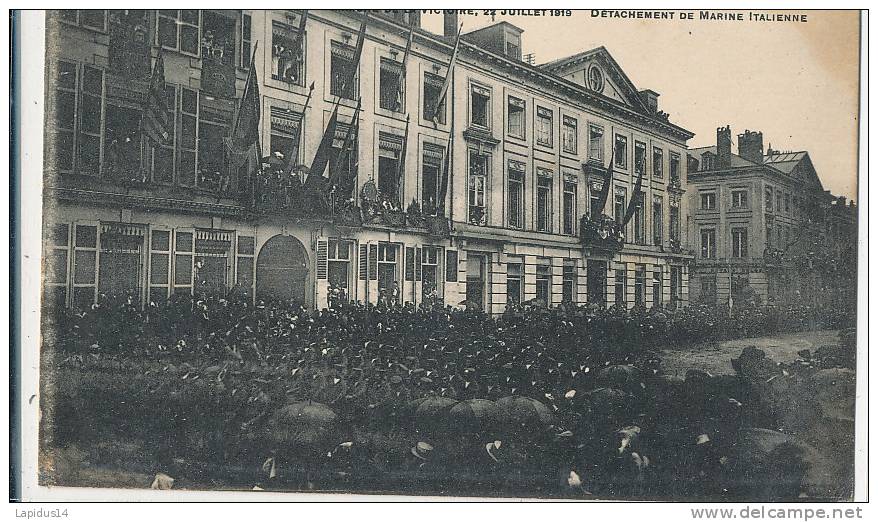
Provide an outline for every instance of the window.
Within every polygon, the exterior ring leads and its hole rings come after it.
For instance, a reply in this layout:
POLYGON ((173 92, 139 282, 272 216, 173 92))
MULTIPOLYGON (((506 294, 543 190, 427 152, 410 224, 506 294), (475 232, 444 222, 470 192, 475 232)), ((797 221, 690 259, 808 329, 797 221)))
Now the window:
POLYGON ((682 290, 682 268, 679 266, 671 266, 670 271, 670 284, 671 300, 670 304, 672 309, 676 309, 681 302, 682 298, 681 294, 682 290))
POLYGON ((199 98, 197 105, 197 149, 196 166, 197 170, 196 185, 200 188, 213 191, 224 192, 230 189, 229 169, 225 159, 225 150, 224 139, 228 134, 233 110, 230 104, 225 111, 216 110, 214 105, 217 101, 201 93, 190 92, 193 98, 199 98), (207 103, 202 100, 206 98, 210 99, 207 103))
POLYGON ((562 147, 564 152, 571 154, 578 154, 578 124, 575 118, 568 116, 563 116, 562 139, 562 147))
POLYGON ((295 85, 304 85, 304 34, 299 34, 298 30, 276 21, 272 21, 272 67, 271 71, 272 79, 295 85))
POLYGON ((351 69, 354 65, 355 51, 353 47, 338 42, 332 41, 330 51, 330 95, 348 99, 356 99, 357 95, 358 75, 355 71, 351 85, 344 85, 350 78, 351 69))
POLYGON ((634 291, 634 300, 635 306, 645 306, 646 300, 645 296, 646 280, 646 265, 642 264, 635 264, 634 291))
POLYGON ((701 276, 700 281, 701 286, 700 291, 700 299, 706 303, 715 303, 717 299, 717 293, 716 274, 706 274, 701 276))
POLYGON ((446 255, 445 278, 446 282, 458 282, 458 254, 457 250, 448 250, 446 255))
POLYGON ((737 258, 746 258, 748 254, 748 247, 747 228, 732 228, 732 257, 737 258))
POLYGON ((403 97, 402 85, 401 84, 403 64, 386 58, 380 58, 380 101, 380 108, 395 112, 401 112, 405 105, 403 97))
POLYGON ((705 259, 712 259, 716 257, 716 237, 714 229, 701 229, 701 257, 705 259))
POLYGON ((437 108, 437 104, 444 80, 443 78, 437 75, 429 73, 424 73, 424 89, 422 113, 425 120, 429 121, 433 121, 434 117, 439 124, 445 124, 446 120, 446 105, 447 96, 437 108))
POLYGON ((767 186, 765 189, 765 210, 769 212, 773 211, 773 199, 772 188, 767 186))
POLYGON ((87 10, 59 10, 61 20, 67 23, 78 25, 86 28, 98 30, 102 32, 106 30, 107 25, 106 10, 93 9, 87 10))
POLYGON ((510 161, 508 165, 507 192, 507 216, 508 226, 512 228, 523 228, 524 224, 524 187, 525 167, 523 163, 515 161, 510 161))
POLYGON ((657 147, 654 147, 653 152, 653 177, 661 179, 663 176, 663 150, 657 147))
POLYGON ((562 202, 563 208, 563 233, 569 235, 576 235, 577 195, 577 184, 575 178, 566 176, 563 183, 563 198, 562 202))
POLYGON ((173 285, 175 293, 182 293, 191 294, 193 285, 194 265, 194 233, 189 231, 183 231, 177 230, 174 236, 174 244, 173 285))
POLYGON ((378 171, 378 190, 381 196, 389 201, 393 205, 399 208, 401 203, 400 198, 401 193, 400 180, 398 176, 399 156, 402 151, 402 137, 382 132, 379 132, 378 171))
POLYGON ((600 206, 601 203, 600 198, 601 187, 594 184, 592 184, 589 193, 589 207, 590 217, 594 219, 598 218, 602 214, 603 210, 600 206))
POLYGON ((548 147, 553 147, 553 113, 551 110, 537 106, 536 110, 535 129, 536 142, 540 145, 548 147))
POLYGON ((432 216, 436 214, 438 209, 440 196, 439 189, 440 179, 444 156, 444 148, 436 145, 425 143, 423 152, 422 173, 422 185, 421 204, 423 214, 432 216))
POLYGON ((171 232, 167 230, 151 230, 150 243, 150 258, 149 293, 148 298, 150 302, 160 305, 168 298, 170 290, 171 258, 171 232))
POLYGON ((547 259, 538 259, 536 267, 536 299, 547 306, 551 306, 551 289, 552 285, 551 280, 551 260, 547 259))
POLYGON ((339 298, 343 302, 350 300, 350 296, 351 261, 353 245, 352 241, 339 239, 330 239, 328 242, 327 265, 327 275, 329 287, 339 298))
POLYGON ((520 36, 507 32, 505 33, 506 41, 506 56, 514 60, 521 60, 521 47, 520 36))
POLYGON ((641 193, 637 199, 633 217, 634 235, 634 242, 637 244, 645 244, 645 226, 643 198, 643 193, 641 193))
POLYGON ((669 224, 670 228, 669 235, 669 239, 679 246, 680 239, 680 216, 679 201, 671 200, 669 215, 669 224))
POLYGON ((716 192, 702 192, 700 195, 701 204, 700 206, 702 210, 716 210, 716 192))
POLYGON ((243 290, 248 292, 252 292, 254 281, 254 266, 255 240, 253 236, 246 236, 240 235, 237 237, 236 258, 236 285, 243 290))
POLYGON ((156 31, 156 43, 166 49, 179 51, 182 53, 197 56, 199 52, 200 38, 201 10, 158 10, 156 31))
POLYGON ((470 121, 472 125, 487 128, 489 127, 490 114, 489 111, 491 92, 489 89, 476 85, 471 85, 470 100, 470 121))
POLYGON ((300 136, 302 118, 303 114, 276 107, 271 107, 270 112, 271 116, 270 121, 270 149, 272 156, 279 152, 286 162, 298 163, 300 136))
POLYGON ((623 188, 618 188, 617 186, 614 196, 614 216, 616 223, 621 224, 623 219, 626 211, 626 190, 623 188))
POLYGON ((784 212, 786 213, 790 213, 790 194, 785 192, 784 197, 784 212))
POLYGON ((423 248, 422 261, 422 300, 427 300, 433 297, 441 297, 443 294, 443 286, 440 282, 440 270, 442 249, 438 247, 432 247, 426 246, 423 248))
POLYGON ((552 218, 552 191, 553 179, 551 171, 544 169, 538 169, 537 174, 537 230, 543 232, 552 232, 551 222, 552 218))
POLYGON ((66 307, 70 256, 70 224, 55 224, 50 226, 49 235, 50 245, 47 251, 45 262, 44 293, 44 306, 50 310, 66 307))
POLYGON ((576 299, 576 260, 565 260, 562 270, 562 302, 567 303, 575 303, 576 299))
POLYGON ((101 70, 83 65, 80 103, 78 107, 79 113, 79 133, 77 141, 77 169, 80 174, 98 175, 100 171, 101 148, 102 144, 101 131, 103 116, 104 76, 101 70))
POLYGON ((399 304, 391 301, 394 291, 395 287, 398 294, 399 282, 397 273, 398 269, 398 254, 399 246, 394 244, 382 242, 378 244, 377 252, 378 280, 378 290, 380 298, 384 302, 390 304, 399 304))
POLYGON ((669 179, 672 184, 680 184, 680 155, 672 152, 673 153, 669 153, 669 179))
MULTIPOLYGON (((345 140, 352 123, 339 123, 336 128, 335 136, 332 143, 332 153, 329 160, 329 170, 332 176, 339 180, 342 185, 341 192, 348 194, 353 193, 353 185, 357 177, 358 159, 358 128, 352 129, 351 134, 352 139, 347 154, 341 155, 342 149, 345 145, 345 140)), ((401 148, 401 142, 390 141, 382 144, 382 133, 379 132, 379 147, 385 148, 389 151, 388 156, 393 156, 395 151, 401 148)), ((381 155, 379 152, 379 165, 381 155)))
POLYGON ((590 260, 587 261, 587 284, 588 300, 589 304, 593 304, 602 307, 606 306, 607 267, 606 261, 590 260))
POLYGON ((645 175, 646 163, 646 144, 642 142, 635 141, 634 158, 634 164, 635 174, 639 175, 645 175))
POLYGON ((470 253, 467 258, 466 269, 466 296, 468 304, 475 307, 479 310, 485 310, 486 261, 486 256, 474 254, 470 253))
POLYGON ((661 306, 663 302, 663 272, 661 266, 654 266, 652 280, 652 293, 653 301, 652 303, 654 307, 661 306))
POLYGON ((169 184, 174 182, 174 177, 176 168, 176 163, 175 159, 178 149, 176 112, 178 107, 177 98, 177 90, 175 86, 166 84, 165 93, 168 121, 173 122, 169 127, 169 138, 165 144, 153 144, 152 149, 152 179, 156 182, 169 184))
POLYGON ((653 196, 653 214, 652 218, 653 232, 653 243, 658 246, 662 245, 663 237, 663 203, 662 196, 653 196))
POLYGON ((144 227, 126 224, 102 223, 101 227, 98 275, 98 293, 113 297, 132 296, 135 301, 139 303, 141 295, 143 276, 142 269, 144 265, 143 261, 145 232, 144 227))
POLYGON ((223 295, 229 286, 230 268, 230 259, 232 255, 232 245, 233 233, 213 230, 197 230, 195 241, 195 273, 196 291, 205 292, 209 295, 223 295))
POLYGON ((252 50, 252 20, 251 15, 242 12, 241 33, 241 55, 240 59, 241 67, 249 70, 252 50))
POLYGON ((73 306, 78 309, 87 309, 95 302, 96 295, 98 242, 97 237, 99 228, 95 225, 76 224, 74 235, 73 286, 73 306))
POLYGON ((748 207, 747 198, 747 190, 732 190, 731 197, 732 195, 732 209, 744 209, 748 207))
POLYGON ((507 303, 516 304, 520 304, 522 300, 523 276, 523 262, 519 260, 517 261, 511 261, 507 263, 507 303))
POLYGON ((712 153, 706 152, 702 154, 701 165, 701 171, 708 171, 713 169, 714 161, 714 156, 712 153))
POLYGON ((588 152, 590 160, 603 161, 603 130, 601 127, 594 125, 589 125, 589 148, 588 152))
POLYGON ((617 134, 615 137, 615 142, 614 163, 616 167, 626 169, 628 164, 628 141, 626 136, 617 134))
POLYGON ((773 237, 773 231, 772 222, 767 220, 765 224, 765 240, 767 249, 772 249, 774 244, 773 237))
POLYGON ((783 207, 782 204, 782 194, 779 190, 776 195, 776 208, 777 212, 781 212, 783 207))
POLYGON ((469 154, 469 167, 468 200, 469 205, 468 216, 468 223, 476 225, 487 225, 486 198, 486 190, 488 166, 488 157, 472 149, 469 154))
POLYGON ((507 134, 511 136, 523 139, 525 138, 526 118, 526 105, 525 101, 509 95, 508 99, 507 110, 508 114, 507 119, 507 134))
POLYGON ((626 270, 624 268, 615 270, 615 281, 614 285, 615 297, 615 305, 619 307, 626 307, 626 270))
POLYGON ((59 171, 72 171, 74 167, 74 157, 77 95, 78 71, 76 64, 62 61, 58 63, 55 84, 56 93, 55 118, 56 129, 55 140, 56 165, 59 171))
POLYGON ((203 11, 202 18, 201 55, 203 60, 211 59, 226 65, 235 65, 235 54, 236 48, 235 33, 236 19, 211 11, 203 11))

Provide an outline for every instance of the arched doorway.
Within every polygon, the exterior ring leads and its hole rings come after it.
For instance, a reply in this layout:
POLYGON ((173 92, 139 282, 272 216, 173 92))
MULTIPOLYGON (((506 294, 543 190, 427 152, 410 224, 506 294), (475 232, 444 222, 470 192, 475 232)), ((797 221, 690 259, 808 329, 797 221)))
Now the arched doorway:
POLYGON ((276 235, 267 241, 260 251, 257 259, 256 276, 256 294, 258 299, 273 299, 292 300, 306 305, 306 289, 309 269, 308 258, 305 248, 299 240, 292 236, 276 235))

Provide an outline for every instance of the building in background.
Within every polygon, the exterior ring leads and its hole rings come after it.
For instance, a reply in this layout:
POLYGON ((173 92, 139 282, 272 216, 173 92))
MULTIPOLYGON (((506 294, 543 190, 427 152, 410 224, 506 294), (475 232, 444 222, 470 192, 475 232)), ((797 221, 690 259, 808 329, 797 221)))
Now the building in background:
POLYGON ((505 21, 458 37, 457 18, 447 14, 443 36, 421 30, 417 12, 177 10, 68 10, 49 13, 45 202, 45 298, 59 306, 88 307, 102 296, 128 294, 141 305, 180 293, 244 291, 259 298, 289 299, 320 309, 335 299, 464 305, 500 314, 509 302, 579 303, 677 306, 688 302, 689 265, 686 142, 693 134, 671 123, 657 105, 658 93, 637 89, 603 47, 536 67, 522 60, 523 31, 505 21), (149 98, 159 57, 165 70, 161 101, 149 98), (240 141, 255 107, 259 110, 255 144, 240 141), (168 134, 157 141, 144 127, 157 119, 168 122, 168 134))
POLYGON ((856 261, 856 206, 825 191, 807 152, 763 151, 763 137, 761 132, 746 131, 738 136, 738 154, 732 153, 731 129, 727 126, 718 128, 715 146, 690 149, 688 158, 691 214, 690 239, 698 248, 690 291, 693 301, 723 304, 753 300, 821 305, 841 302, 855 297, 856 261), (854 281, 853 286, 842 283, 854 281))

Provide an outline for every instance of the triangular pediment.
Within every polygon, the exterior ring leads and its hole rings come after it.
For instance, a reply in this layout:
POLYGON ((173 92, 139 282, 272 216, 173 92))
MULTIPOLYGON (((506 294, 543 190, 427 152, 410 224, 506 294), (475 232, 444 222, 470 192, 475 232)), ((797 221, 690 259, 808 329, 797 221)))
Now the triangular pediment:
POLYGON ((605 47, 600 47, 539 66, 544 70, 582 86, 588 90, 618 102, 640 112, 649 113, 644 101, 637 89, 605 47))

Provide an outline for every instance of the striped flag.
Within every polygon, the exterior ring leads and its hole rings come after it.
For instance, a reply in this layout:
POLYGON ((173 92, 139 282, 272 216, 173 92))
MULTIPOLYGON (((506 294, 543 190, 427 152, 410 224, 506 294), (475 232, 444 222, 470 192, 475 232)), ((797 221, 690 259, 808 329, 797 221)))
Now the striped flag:
MULTIPOLYGON (((255 66, 251 65, 245 85, 244 92, 239 103, 235 123, 228 143, 232 153, 240 155, 246 153, 250 147, 259 141, 259 123, 261 115, 261 102, 255 66)), ((250 64, 254 64, 256 50, 259 42, 255 43, 250 64)))
POLYGON ((310 167, 306 181, 306 185, 315 189, 320 189, 319 181, 323 179, 323 174, 327 167, 332 150, 332 146, 336 131, 338 119, 338 103, 336 103, 322 138, 310 167))
POLYGON ((444 102, 451 84, 453 68, 454 68, 458 54, 461 37, 462 28, 463 24, 461 22, 458 32, 451 58, 449 62, 448 69, 446 76, 437 98, 433 113, 433 122, 436 123, 439 113, 439 109, 444 102))
MULTIPOLYGON (((342 164, 350 159, 351 154, 353 151, 353 146, 358 135, 361 104, 361 98, 360 98, 351 123, 347 129, 343 143, 337 159, 337 164, 342 164)), ((339 179, 337 172, 331 173, 329 187, 335 186, 343 188, 349 183, 350 179, 339 179)), ((353 157, 356 161, 356 156, 353 157)))
POLYGON ((603 186, 600 193, 599 198, 600 204, 599 202, 597 210, 600 214, 592 217, 592 220, 597 220, 603 212, 607 201, 612 183, 615 148, 613 148, 608 166, 606 172, 603 186))
POLYGON ((151 75, 150 82, 143 109, 141 123, 142 129, 153 142, 160 144, 167 144, 172 128, 172 123, 167 104, 163 56, 160 48, 159 53, 151 75))
POLYGON ((623 227, 627 224, 633 216, 637 208, 642 204, 643 194, 642 190, 643 172, 642 169, 639 174, 633 190, 631 199, 622 222, 623 227))
POLYGON ((405 131, 399 157, 397 164, 397 168, 396 179, 397 186, 400 186, 400 181, 404 173, 407 150, 407 145, 409 130, 409 124, 410 116, 407 114, 405 131))

